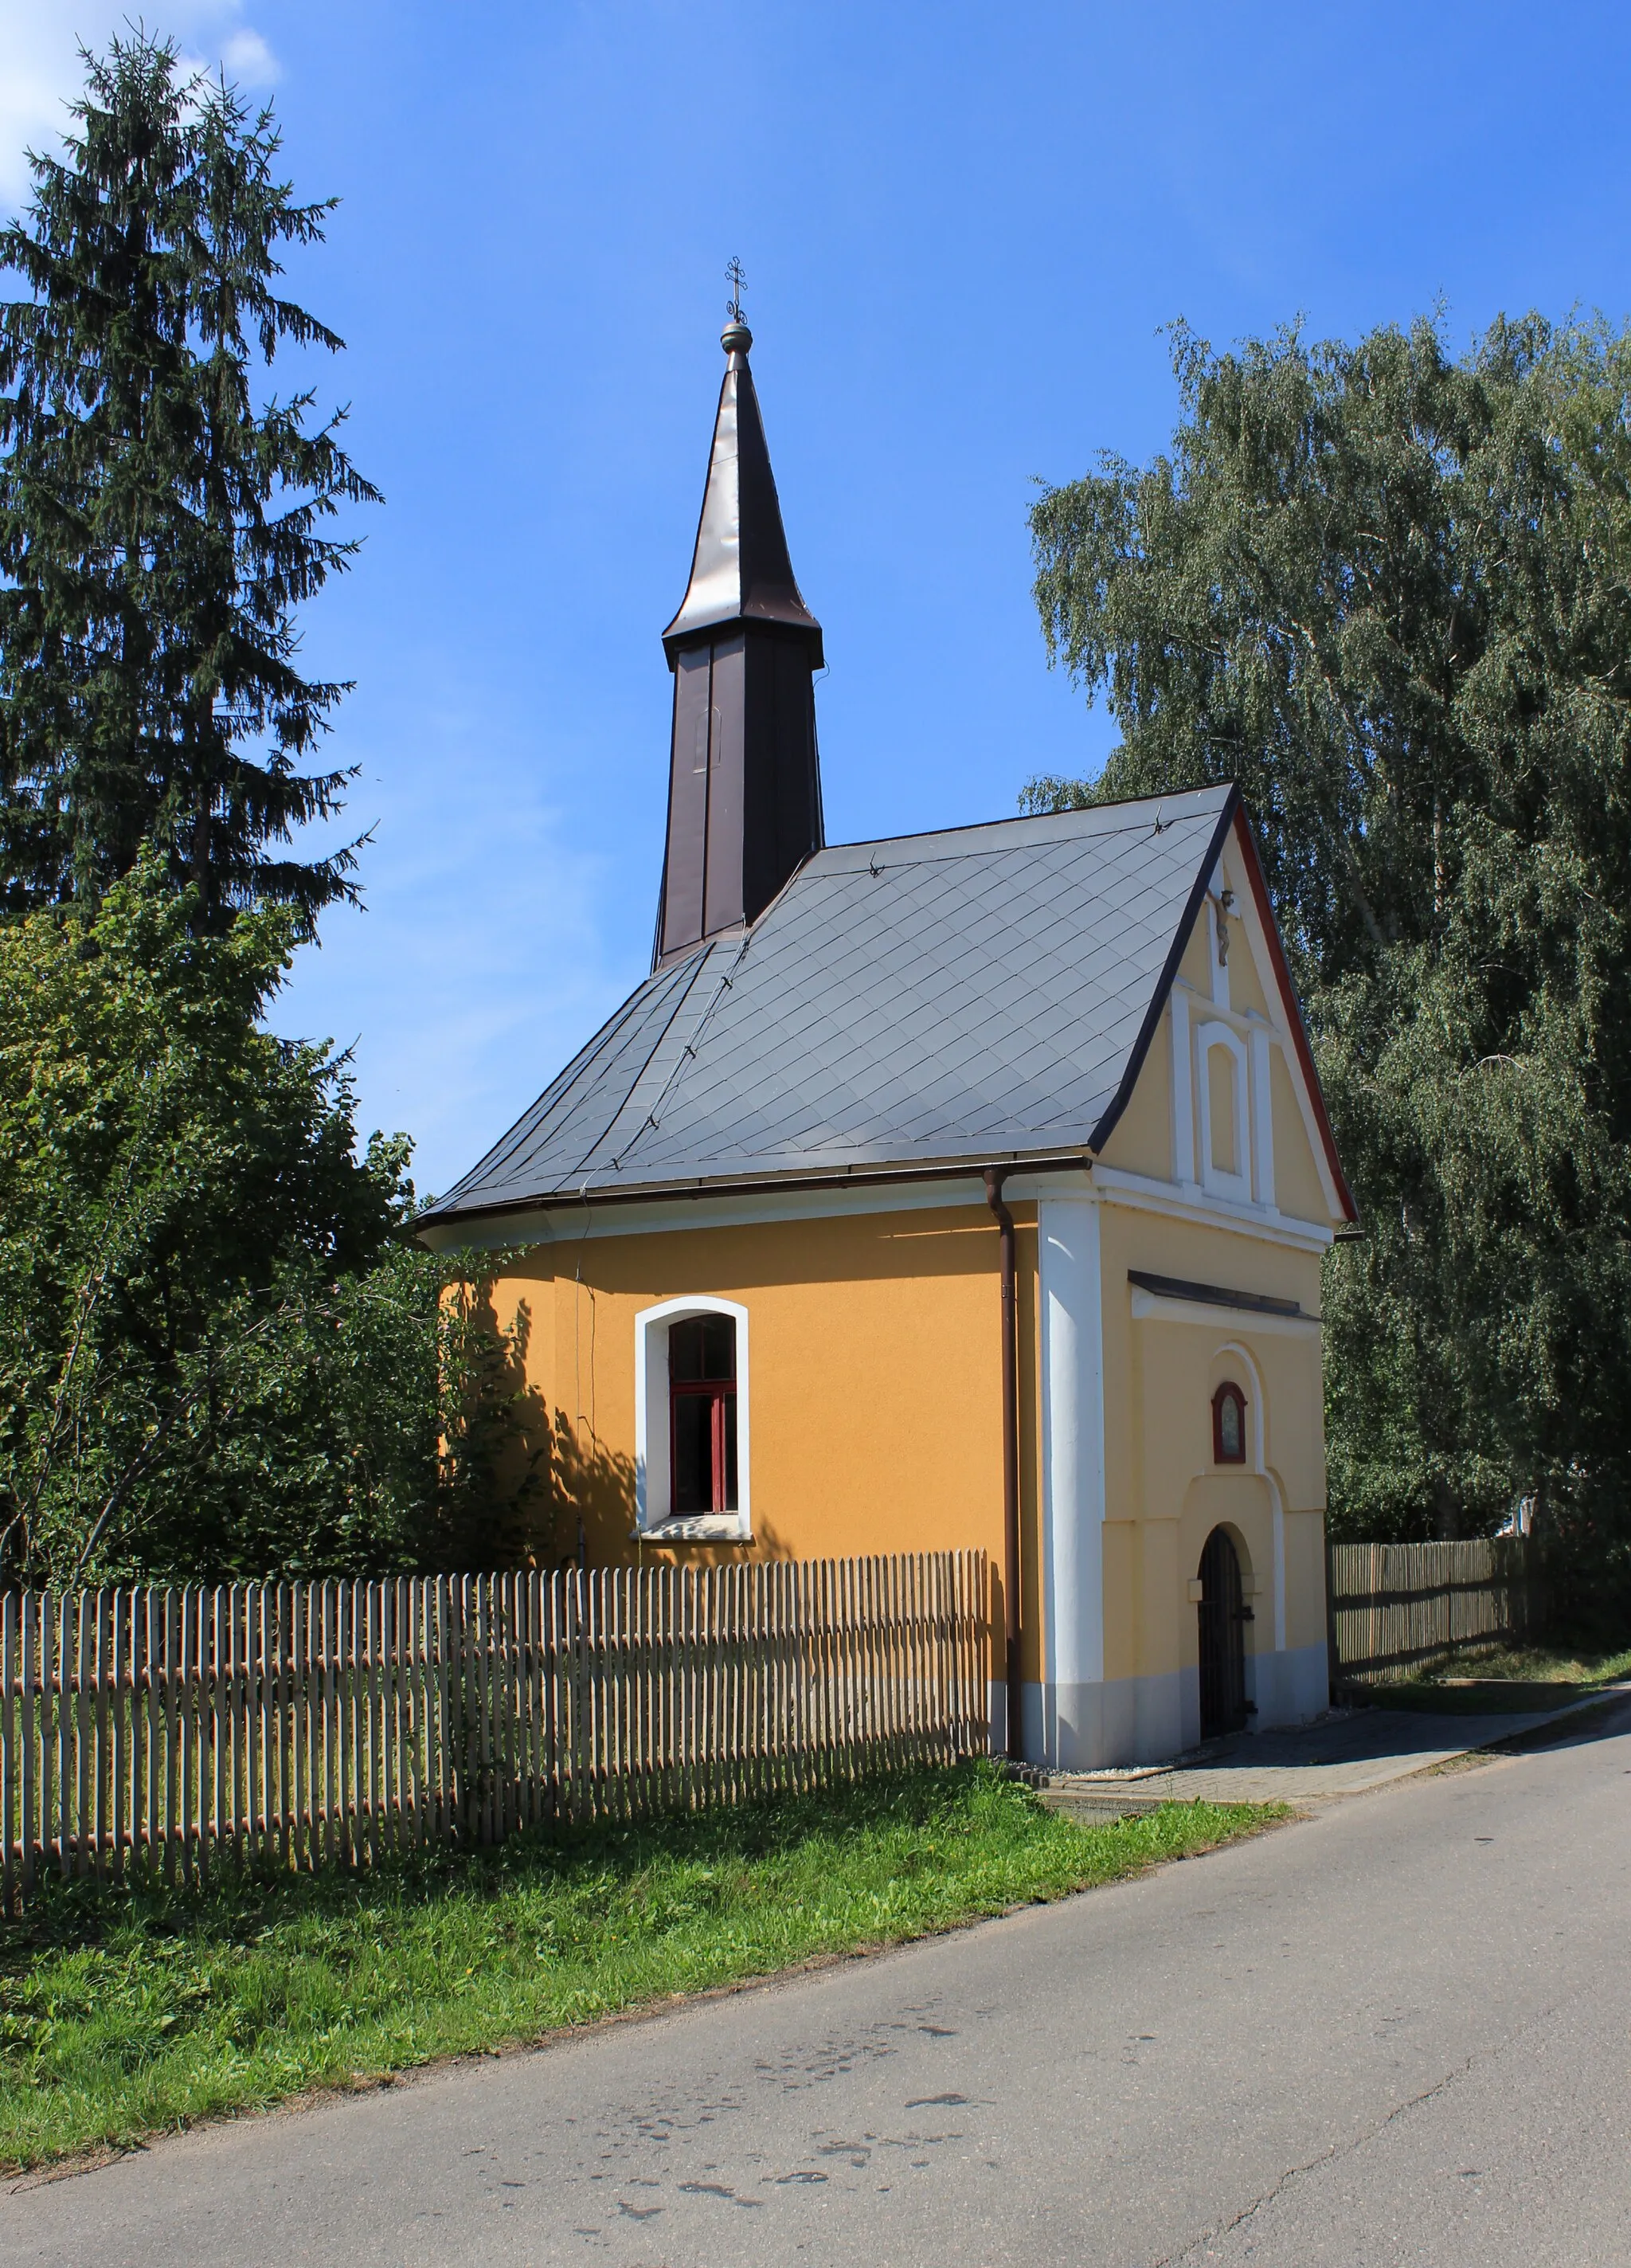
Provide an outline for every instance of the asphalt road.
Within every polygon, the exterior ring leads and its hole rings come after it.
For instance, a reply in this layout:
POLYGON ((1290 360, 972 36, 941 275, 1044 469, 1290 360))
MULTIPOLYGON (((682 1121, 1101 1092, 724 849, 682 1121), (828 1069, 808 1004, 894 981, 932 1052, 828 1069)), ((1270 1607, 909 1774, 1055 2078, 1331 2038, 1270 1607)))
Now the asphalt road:
POLYGON ((1631 2251, 1631 1708, 1610 1732, 1571 1727, 1554 1747, 1355 1798, 1259 1840, 1142 1880, 907 1949, 320 2107, 183 2137, 97 2171, 0 2196, 0 2262, 135 2268, 598 2262, 634 2268, 868 2263, 868 2268, 993 2268, 993 2264, 1257 2264, 1257 2267, 1619 2268, 1631 2251))

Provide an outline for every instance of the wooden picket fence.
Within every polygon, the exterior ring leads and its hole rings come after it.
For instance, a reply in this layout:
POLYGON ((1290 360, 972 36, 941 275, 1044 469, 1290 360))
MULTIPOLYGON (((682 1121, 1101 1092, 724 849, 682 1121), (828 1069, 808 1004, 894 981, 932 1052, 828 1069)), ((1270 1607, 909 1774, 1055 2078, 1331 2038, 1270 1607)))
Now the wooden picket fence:
POLYGON ((1536 1548, 1527 1538, 1390 1544, 1332 1543, 1327 1545, 1327 1587, 1334 1683, 1371 1683, 1430 1668, 1465 1649, 1522 1639, 1538 1627, 1543 1614, 1541 1569, 1536 1548))
POLYGON ((430 1841, 494 1842, 528 1824, 691 1808, 978 1753, 988 1748, 988 1573, 984 1553, 965 1551, 696 1569, 663 1567, 279 1585, 9 1593, 0 1602, 0 1889, 11 1911, 47 1869, 66 1875, 202 1877, 219 1858, 289 1868, 371 1863, 384 1851, 430 1841))

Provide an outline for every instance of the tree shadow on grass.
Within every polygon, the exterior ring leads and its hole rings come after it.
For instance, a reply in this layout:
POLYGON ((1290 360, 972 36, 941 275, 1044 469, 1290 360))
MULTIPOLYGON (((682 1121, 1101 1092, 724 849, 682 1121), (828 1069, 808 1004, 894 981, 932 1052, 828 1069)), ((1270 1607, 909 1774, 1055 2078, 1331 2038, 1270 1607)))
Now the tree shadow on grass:
POLYGON ((733 1870, 789 1856, 812 1841, 852 1838, 944 1823, 948 1829, 994 1810, 1035 1811, 1034 1798, 988 1762, 973 1761, 702 1810, 670 1812, 639 1822, 552 1822, 490 1845, 440 1845, 383 1854, 372 1867, 333 1865, 308 1872, 219 1862, 204 1883, 171 1884, 143 1874, 122 1884, 48 1876, 18 1918, 0 1923, 0 1974, 15 1973, 40 1952, 100 1942, 114 1932, 250 1945, 265 1933, 293 1921, 394 1914, 447 1899, 494 1900, 531 1886, 556 1889, 595 1881, 613 1891, 660 1867, 688 1866, 733 1870))

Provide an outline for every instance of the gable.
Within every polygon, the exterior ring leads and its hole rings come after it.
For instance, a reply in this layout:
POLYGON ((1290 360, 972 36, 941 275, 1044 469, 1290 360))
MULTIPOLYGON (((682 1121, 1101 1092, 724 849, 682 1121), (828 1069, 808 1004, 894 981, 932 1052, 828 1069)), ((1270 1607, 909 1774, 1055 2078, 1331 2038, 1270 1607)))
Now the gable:
POLYGON ((1245 814, 1238 810, 1179 950, 1157 1033, 1128 1101, 1100 1153, 1103 1166, 1172 1186, 1190 1197, 1335 1228, 1355 1216, 1335 1153, 1304 1033, 1245 814), (1227 952, 1219 958, 1220 924, 1227 952))

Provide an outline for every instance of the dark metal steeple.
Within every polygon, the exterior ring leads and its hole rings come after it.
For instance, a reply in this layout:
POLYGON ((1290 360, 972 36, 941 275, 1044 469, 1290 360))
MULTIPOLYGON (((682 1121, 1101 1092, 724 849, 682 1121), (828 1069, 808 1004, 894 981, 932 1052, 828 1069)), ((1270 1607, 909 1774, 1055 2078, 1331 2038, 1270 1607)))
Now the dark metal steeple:
POLYGON ((675 680, 667 838, 653 966, 753 920, 824 840, 812 681, 823 663, 821 628, 805 606, 794 578, 748 356, 752 339, 734 296, 722 342, 727 358, 689 585, 663 641, 675 680))

